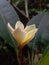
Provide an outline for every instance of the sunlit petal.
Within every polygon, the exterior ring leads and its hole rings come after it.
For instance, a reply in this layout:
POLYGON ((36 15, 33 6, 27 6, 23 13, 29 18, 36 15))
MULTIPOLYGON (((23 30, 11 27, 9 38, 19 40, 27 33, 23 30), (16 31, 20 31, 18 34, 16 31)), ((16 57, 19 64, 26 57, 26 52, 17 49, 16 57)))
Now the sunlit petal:
POLYGON ((14 29, 13 28, 10 24, 9 22, 8 25, 7 25, 10 32, 13 33, 14 29))
POLYGON ((22 41, 26 36, 26 32, 25 32, 18 28, 19 29, 17 29, 13 32, 13 36, 18 43, 20 45, 22 41))
POLYGON ((37 28, 33 30, 31 30, 31 31, 27 33, 26 37, 25 37, 23 41, 22 39, 22 43, 21 43, 23 47, 25 45, 35 37, 35 33, 36 33, 38 29, 37 28))
POLYGON ((25 31, 28 32, 36 28, 36 25, 34 24, 32 25, 30 25, 25 28, 25 31))
POLYGON ((19 28, 23 30, 24 28, 24 26, 22 22, 18 21, 17 21, 15 25, 15 29, 19 28))

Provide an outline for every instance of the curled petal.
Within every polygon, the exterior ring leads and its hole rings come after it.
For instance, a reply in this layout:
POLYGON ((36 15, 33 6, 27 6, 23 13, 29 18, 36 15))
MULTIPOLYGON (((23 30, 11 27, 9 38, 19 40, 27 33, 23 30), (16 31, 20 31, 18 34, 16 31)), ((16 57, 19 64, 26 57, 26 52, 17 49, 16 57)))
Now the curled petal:
POLYGON ((23 30, 24 28, 24 26, 22 22, 18 21, 17 21, 15 25, 15 29, 17 29, 18 28, 23 30))
POLYGON ((7 25, 10 32, 13 33, 14 29, 13 28, 10 24, 9 22, 8 25, 7 25))
POLYGON ((34 24, 32 25, 30 25, 25 28, 25 31, 28 32, 36 28, 36 25, 34 24))
POLYGON ((13 36, 15 39, 19 44, 20 46, 22 41, 26 36, 26 32, 25 32, 18 28, 19 29, 17 29, 13 32, 13 36))
POLYGON ((21 45, 24 46, 25 45, 33 39, 34 39, 35 35, 35 33, 36 33, 38 29, 37 28, 33 30, 32 30, 26 34, 26 38, 25 36, 24 41, 23 39, 21 45))

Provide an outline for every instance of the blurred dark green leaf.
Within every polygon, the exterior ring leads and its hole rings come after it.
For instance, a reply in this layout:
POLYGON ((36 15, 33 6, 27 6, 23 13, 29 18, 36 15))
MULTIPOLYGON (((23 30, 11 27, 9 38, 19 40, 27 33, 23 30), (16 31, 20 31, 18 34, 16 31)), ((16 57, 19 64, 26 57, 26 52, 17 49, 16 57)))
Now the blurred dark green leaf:
POLYGON ((15 10, 14 9, 7 0, 0 0, 0 14, 2 14, 2 15, 7 21, 5 21, 7 25, 8 22, 13 26, 11 27, 14 27, 16 22, 19 20, 20 20, 15 10))
POLYGON ((19 18, 16 12, 12 6, 11 6, 7 0, 0 0, 0 36, 5 40, 13 47, 17 48, 18 44, 17 43, 12 36, 8 30, 7 25, 8 21, 13 27, 15 27, 15 23, 19 20, 19 18))
POLYGON ((44 12, 42 13, 41 13, 32 18, 27 24, 27 25, 36 24, 36 25, 38 28, 38 30, 35 36, 34 40, 32 40, 31 43, 30 41, 28 45, 31 49, 31 46, 34 50, 35 49, 39 46, 41 46, 43 52, 44 50, 49 44, 49 13, 48 12, 44 12))
POLYGON ((15 48, 17 48, 17 43, 12 36, 9 31, 7 27, 6 21, 2 15, 0 15, 0 37, 1 37, 9 43, 9 45, 15 48))
POLYGON ((49 13, 45 13, 45 15, 42 19, 38 27, 38 31, 37 31, 34 41, 34 45, 33 43, 34 47, 34 48, 38 46, 36 45, 41 45, 43 49, 44 50, 49 44, 49 13))
POLYGON ((35 24, 38 28, 38 26, 40 23, 45 14, 45 12, 41 13, 40 13, 32 18, 27 24, 28 25, 30 25, 35 24))

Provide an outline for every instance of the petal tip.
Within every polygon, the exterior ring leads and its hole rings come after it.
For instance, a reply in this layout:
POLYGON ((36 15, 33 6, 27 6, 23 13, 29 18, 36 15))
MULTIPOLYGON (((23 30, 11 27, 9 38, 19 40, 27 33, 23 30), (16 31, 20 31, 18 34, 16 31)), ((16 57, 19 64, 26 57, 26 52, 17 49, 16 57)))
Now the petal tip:
POLYGON ((24 26, 22 22, 21 21, 17 21, 15 25, 15 29, 20 28, 20 29, 24 29, 24 26))
POLYGON ((13 32, 14 30, 12 26, 11 27, 10 23, 7 24, 9 30, 11 31, 9 32, 13 32))

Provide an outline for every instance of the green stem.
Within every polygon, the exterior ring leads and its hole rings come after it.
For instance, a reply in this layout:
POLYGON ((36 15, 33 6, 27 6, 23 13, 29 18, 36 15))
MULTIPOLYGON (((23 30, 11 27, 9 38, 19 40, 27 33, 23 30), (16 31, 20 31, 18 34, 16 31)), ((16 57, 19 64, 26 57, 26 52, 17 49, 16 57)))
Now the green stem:
POLYGON ((28 57, 29 65, 31 65, 31 63, 29 51, 28 52, 28 57))
POLYGON ((19 57, 18 50, 19 49, 16 50, 17 58, 19 65, 21 65, 19 57))

